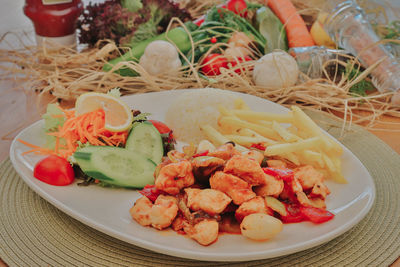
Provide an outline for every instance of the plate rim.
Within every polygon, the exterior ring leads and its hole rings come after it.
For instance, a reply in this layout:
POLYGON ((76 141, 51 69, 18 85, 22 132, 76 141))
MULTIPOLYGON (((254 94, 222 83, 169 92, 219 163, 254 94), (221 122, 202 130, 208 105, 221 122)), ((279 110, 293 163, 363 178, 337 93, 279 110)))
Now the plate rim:
MULTIPOLYGON (((353 152, 339 142, 346 152, 350 154, 360 165, 368 175, 371 185, 368 201, 361 211, 350 221, 335 229, 319 237, 304 243, 299 243, 289 246, 283 251, 281 247, 262 253, 258 251, 252 253, 248 252, 244 255, 235 253, 237 257, 232 257, 232 254, 228 253, 227 254, 203 252, 198 251, 192 252, 175 248, 172 248, 145 240, 127 236, 120 231, 95 222, 86 216, 76 212, 71 208, 65 205, 45 192, 42 188, 34 184, 31 177, 26 177, 24 173, 17 167, 18 161, 16 154, 15 148, 18 138, 30 129, 38 126, 38 124, 43 123, 43 118, 31 124, 27 127, 21 130, 12 142, 9 151, 10 159, 15 170, 27 185, 35 192, 58 209, 75 219, 101 232, 120 240, 152 251, 172 256, 183 258, 206 261, 242 261, 266 259, 291 254, 311 248, 326 243, 348 231, 362 220, 368 213, 372 207, 376 197, 376 189, 374 181, 368 170, 353 152)), ((205 89, 206 88, 195 88, 191 89, 182 89, 127 95, 122 97, 128 99, 140 95, 165 94, 205 89)), ((250 96, 263 100, 282 109, 289 110, 285 107, 269 100, 252 95, 239 92, 227 91, 236 94, 250 96)), ((337 139, 321 128, 327 134, 336 140, 337 139)), ((128 103, 128 106, 132 105, 128 103)))

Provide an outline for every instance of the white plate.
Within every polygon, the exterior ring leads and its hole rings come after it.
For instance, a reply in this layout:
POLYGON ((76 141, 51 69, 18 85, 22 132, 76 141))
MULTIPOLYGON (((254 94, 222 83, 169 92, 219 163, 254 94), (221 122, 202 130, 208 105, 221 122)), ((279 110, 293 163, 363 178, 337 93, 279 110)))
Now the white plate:
MULTIPOLYGON (((86 187, 81 187, 74 184, 62 187, 51 186, 41 182, 33 177, 32 172, 35 164, 41 157, 29 154, 22 157, 21 153, 29 149, 14 139, 10 151, 10 158, 16 170, 27 184, 36 192, 59 209, 78 220, 96 229, 114 237, 147 249, 166 254, 191 259, 221 261, 243 261, 261 259, 285 255, 306 249, 326 242, 344 233, 361 220, 370 209, 375 197, 375 188, 372 178, 364 166, 349 150, 344 147, 344 154, 342 158, 343 173, 350 183, 344 185, 327 182, 331 192, 327 199, 327 208, 335 214, 335 218, 327 223, 318 225, 307 222, 285 225, 283 231, 277 236, 268 242, 254 242, 240 235, 225 234, 220 236, 217 242, 207 247, 202 246, 190 239, 171 230, 160 231, 147 227, 142 227, 131 219, 129 209, 140 195, 135 190, 103 188, 94 185, 86 187)), ((178 90, 127 96, 123 98, 132 108, 151 113, 151 119, 164 120, 164 115, 170 103, 174 100, 176 96, 187 90, 178 90)), ((266 100, 245 94, 237 94, 254 110, 281 113, 287 112, 286 108, 266 100)), ((25 129, 16 137, 31 143, 40 145, 44 143, 43 121, 39 121, 25 129)))

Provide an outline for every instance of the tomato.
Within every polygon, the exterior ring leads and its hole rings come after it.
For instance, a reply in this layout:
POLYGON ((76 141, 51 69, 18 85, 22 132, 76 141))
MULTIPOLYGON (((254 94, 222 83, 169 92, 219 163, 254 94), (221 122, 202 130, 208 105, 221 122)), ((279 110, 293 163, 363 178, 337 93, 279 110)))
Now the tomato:
POLYGON ((75 176, 74 171, 70 163, 65 159, 61 157, 55 155, 51 155, 38 162, 34 168, 34 177, 45 183, 52 185, 61 186, 71 184, 74 180, 75 176))
POLYGON ((155 120, 149 120, 155 127, 159 132, 161 134, 163 134, 171 132, 171 130, 165 123, 155 120))
MULTIPOLYGON (((248 61, 251 61, 252 59, 251 57, 246 55, 247 56, 242 57, 238 57, 237 60, 233 60, 229 63, 231 63, 231 68, 235 68, 238 64, 238 62, 240 63, 248 61)), ((244 68, 240 68, 240 67, 234 70, 236 73, 240 74, 244 68)))
POLYGON ((146 185, 143 189, 139 191, 139 193, 146 197, 151 201, 154 203, 155 201, 162 192, 163 191, 158 190, 155 186, 156 185, 146 185))
POLYGON ((330 220, 333 219, 334 215, 334 214, 324 209, 313 207, 309 207, 304 206, 300 207, 300 209, 301 212, 305 218, 314 223, 322 223, 330 220))
POLYGON ((220 69, 223 68, 228 68, 228 62, 226 58, 219 54, 214 53, 210 53, 202 62, 203 66, 201 69, 204 74, 208 76, 213 76, 220 75, 221 73, 220 69))
POLYGON ((195 24, 200 27, 201 25, 205 20, 205 16, 204 15, 200 17, 194 21, 194 25, 195 24))
POLYGON ((227 9, 241 16, 242 17, 246 17, 247 15, 247 5, 245 1, 243 0, 228 0, 226 3, 227 9))

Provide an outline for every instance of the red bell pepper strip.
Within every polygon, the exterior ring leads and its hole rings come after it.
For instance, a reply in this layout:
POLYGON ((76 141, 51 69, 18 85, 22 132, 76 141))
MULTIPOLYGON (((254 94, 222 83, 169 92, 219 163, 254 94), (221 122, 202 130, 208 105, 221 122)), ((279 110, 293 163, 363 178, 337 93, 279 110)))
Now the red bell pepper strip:
POLYGON ((159 195, 163 193, 162 191, 157 189, 155 186, 156 185, 146 185, 143 189, 139 191, 139 193, 146 197, 151 201, 154 203, 156 199, 157 199, 159 195))
POLYGON ((294 174, 293 170, 289 169, 279 169, 268 167, 264 168, 263 169, 264 173, 266 173, 267 174, 283 180, 286 182, 291 182, 294 178, 294 174))

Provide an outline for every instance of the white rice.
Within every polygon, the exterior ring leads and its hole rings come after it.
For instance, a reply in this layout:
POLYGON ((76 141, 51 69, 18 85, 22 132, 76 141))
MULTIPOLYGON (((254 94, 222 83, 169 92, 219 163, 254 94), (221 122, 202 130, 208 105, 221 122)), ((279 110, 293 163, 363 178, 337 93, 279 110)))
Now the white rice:
POLYGON ((197 144, 205 138, 200 129, 200 125, 204 125, 208 124, 217 129, 217 121, 220 114, 217 107, 220 105, 230 109, 234 108, 234 101, 237 97, 234 96, 232 92, 219 89, 206 88, 204 89, 197 89, 183 93, 172 103, 166 114, 165 121, 168 126, 172 129, 175 137, 179 141, 197 144))

